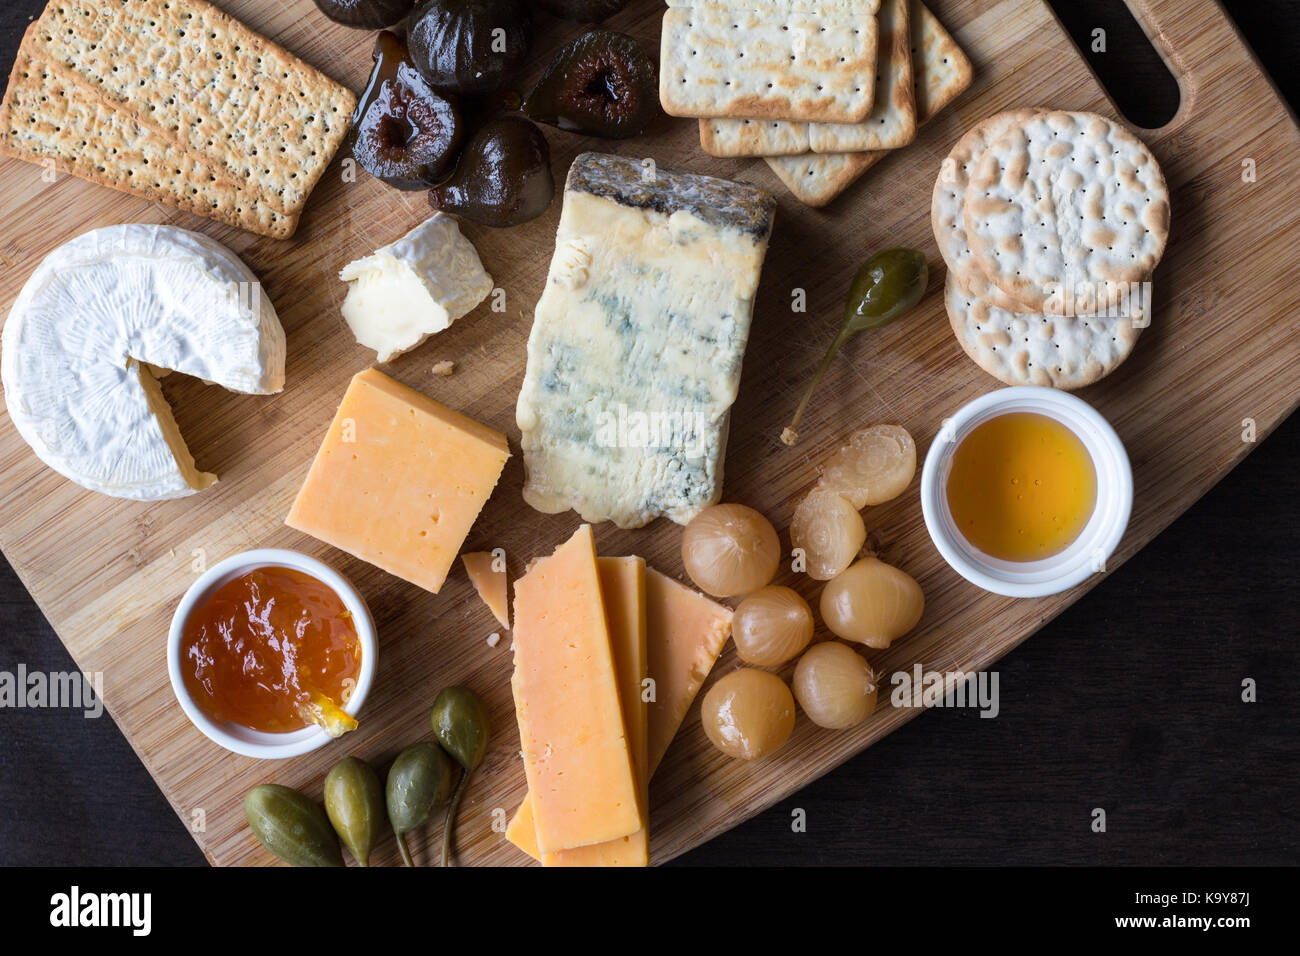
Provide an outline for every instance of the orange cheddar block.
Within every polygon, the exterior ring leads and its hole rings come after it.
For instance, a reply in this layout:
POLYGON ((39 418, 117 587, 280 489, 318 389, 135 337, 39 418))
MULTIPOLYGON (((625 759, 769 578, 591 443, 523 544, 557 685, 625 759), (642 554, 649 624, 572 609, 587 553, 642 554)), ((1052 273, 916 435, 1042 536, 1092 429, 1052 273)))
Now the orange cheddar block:
MULTIPOLYGON (((653 569, 646 568, 647 677, 653 682, 654 700, 646 706, 648 772, 653 775, 729 637, 734 612, 653 569)), ((507 839, 536 859, 544 859, 537 846, 531 802, 527 796, 506 830, 507 839)))
MULTIPOLYGON (((598 566, 628 733, 631 742, 643 806, 648 806, 647 725, 647 708, 641 694, 647 666, 645 584, 645 562, 640 557, 599 557, 598 566)), ((545 854, 542 858, 544 866, 585 867, 643 867, 648 865, 648 828, 644 827, 635 833, 612 841, 545 854)), ((507 829, 507 838, 518 844, 517 837, 526 829, 528 845, 536 847, 535 826, 531 797, 527 795, 507 829)))
POLYGON ((507 575, 502 557, 500 571, 495 566, 499 558, 488 552, 471 552, 460 555, 467 574, 476 591, 503 628, 509 629, 507 583, 507 575))
POLYGON ((354 376, 285 523, 408 581, 437 593, 468 533, 497 482, 510 452, 504 436, 371 368, 354 376))
POLYGON ((542 854, 609 841, 633 834, 646 826, 630 737, 627 732, 591 528, 584 524, 568 541, 515 582, 513 691, 526 776, 532 798, 537 845, 542 854))

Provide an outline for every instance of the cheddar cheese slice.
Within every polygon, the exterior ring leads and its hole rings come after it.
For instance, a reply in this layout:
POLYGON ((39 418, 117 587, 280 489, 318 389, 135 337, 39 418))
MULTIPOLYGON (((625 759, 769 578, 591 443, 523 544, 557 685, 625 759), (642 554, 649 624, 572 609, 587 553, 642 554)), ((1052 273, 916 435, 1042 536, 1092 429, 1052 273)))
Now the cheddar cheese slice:
MULTIPOLYGON (((625 717, 635 759, 643 806, 648 806, 648 785, 649 781, 647 708, 642 696, 642 684, 647 670, 647 644, 644 560, 638 557, 599 557, 598 562, 625 717)), ((643 867, 648 865, 648 828, 644 827, 632 835, 604 843, 546 854, 540 858, 545 866, 590 867, 643 867)), ((522 839, 536 853, 535 822, 530 794, 526 797, 507 828, 507 838, 518 845, 522 839)))
MULTIPOLYGON (((654 700, 646 707, 648 772, 653 775, 729 637, 733 612, 654 569, 646 568, 647 675, 654 700)), ((507 839, 534 858, 547 863, 538 849, 530 796, 526 797, 505 831, 507 839)))
POLYGON ((658 767, 730 635, 733 611, 652 568, 647 568, 647 676, 653 683, 653 698, 648 715, 648 745, 651 774, 658 767))
POLYGON ((646 826, 631 741, 624 722, 620 681, 617 674, 591 528, 585 524, 551 556, 540 560, 515 585, 514 673, 512 683, 526 776, 533 804, 538 850, 547 853, 611 841, 634 833, 646 826))
POLYGON ((493 568, 497 558, 490 552, 469 552, 461 555, 468 577, 478 594, 498 621, 504 628, 509 629, 508 594, 507 572, 503 566, 499 571, 493 568))
MULTIPOLYGON (((647 663, 645 583, 645 561, 638 557, 599 557, 598 565, 628 737, 631 744, 642 807, 648 807, 647 708, 642 698, 642 683, 646 675, 647 663)), ((612 841, 545 854, 541 860, 545 866, 578 867, 644 867, 648 865, 648 827, 644 826, 635 833, 612 841)), ((530 825, 535 826, 531 813, 531 800, 526 796, 524 803, 529 809, 530 825)))
POLYGON ((354 376, 285 523, 406 580, 436 593, 441 587, 469 531, 498 480, 510 452, 504 436, 371 368, 354 376))

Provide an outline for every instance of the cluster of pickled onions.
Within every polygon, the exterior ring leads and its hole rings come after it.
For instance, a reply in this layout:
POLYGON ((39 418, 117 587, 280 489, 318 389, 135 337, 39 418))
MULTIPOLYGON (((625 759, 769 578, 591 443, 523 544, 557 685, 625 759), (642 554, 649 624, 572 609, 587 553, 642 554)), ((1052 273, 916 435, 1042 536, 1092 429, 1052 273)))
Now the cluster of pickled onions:
MULTIPOLYGON (((782 746, 794 730, 795 702, 818 727, 843 730, 864 722, 876 708, 877 678, 866 658, 836 640, 812 643, 816 627, 810 604, 793 588, 772 583, 780 563, 780 540, 772 523, 756 510, 736 503, 706 507, 684 530, 682 560, 695 585, 718 598, 744 596, 733 617, 732 634, 739 658, 747 665, 718 679, 705 696, 701 712, 706 735, 721 752, 744 761, 764 757, 782 746), (791 688, 780 676, 762 668, 778 668, 797 658, 791 688)), ((916 447, 909 433, 898 425, 875 425, 854 433, 824 465, 819 482, 796 507, 790 531, 796 568, 825 583, 820 598, 821 621, 837 637, 875 649, 885 648, 917 626, 924 609, 924 595, 913 577, 863 551, 867 536, 861 509, 895 499, 910 486, 916 470, 916 447)))

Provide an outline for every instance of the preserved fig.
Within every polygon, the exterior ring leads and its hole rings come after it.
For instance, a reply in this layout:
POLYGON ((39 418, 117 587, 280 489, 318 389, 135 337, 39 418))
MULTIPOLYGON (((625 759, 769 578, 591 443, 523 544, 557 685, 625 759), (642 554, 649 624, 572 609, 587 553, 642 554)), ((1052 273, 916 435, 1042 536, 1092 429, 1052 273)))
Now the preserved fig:
POLYGON ((328 18, 343 25, 360 29, 380 29, 393 26, 398 23, 411 12, 415 0, 315 0, 316 6, 328 18))
POLYGON ((530 45, 531 13, 521 0, 423 0, 407 19, 407 37, 415 66, 428 83, 438 89, 463 94, 489 93, 500 89, 521 69, 530 45))
POLYGON ((500 117, 485 124, 468 142, 450 179, 430 191, 429 200, 431 207, 487 226, 500 227, 517 225, 541 215, 550 205, 554 192, 548 145, 540 130, 532 123, 519 117, 500 117))
POLYGON ((634 39, 625 34, 604 30, 593 30, 571 41, 558 52, 524 103, 524 110, 532 119, 567 130, 610 138, 624 138, 641 134, 659 112, 658 82, 654 63, 634 39))
POLYGON ((403 190, 425 189, 441 181, 452 168, 465 133, 458 101, 431 88, 413 66, 405 43, 393 32, 382 31, 376 40, 373 74, 353 116, 352 155, 365 170, 390 185, 403 190))
POLYGON ((617 13, 626 7, 631 0, 533 0, 535 6, 556 17, 588 23, 597 23, 617 13))

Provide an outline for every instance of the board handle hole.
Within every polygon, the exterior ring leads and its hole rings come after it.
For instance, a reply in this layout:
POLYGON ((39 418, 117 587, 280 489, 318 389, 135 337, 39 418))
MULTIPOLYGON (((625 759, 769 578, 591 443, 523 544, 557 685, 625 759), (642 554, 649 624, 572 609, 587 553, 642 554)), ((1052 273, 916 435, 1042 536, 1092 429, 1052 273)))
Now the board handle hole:
POLYGON ((1162 128, 1172 121, 1181 104, 1181 91, 1177 81, 1124 0, 1046 0, 1121 113, 1129 122, 1142 129, 1151 130, 1162 128))

